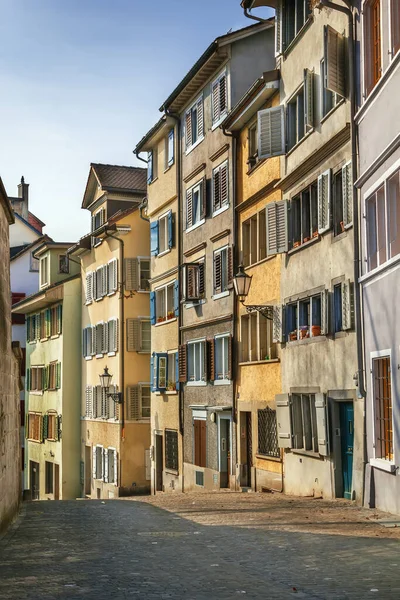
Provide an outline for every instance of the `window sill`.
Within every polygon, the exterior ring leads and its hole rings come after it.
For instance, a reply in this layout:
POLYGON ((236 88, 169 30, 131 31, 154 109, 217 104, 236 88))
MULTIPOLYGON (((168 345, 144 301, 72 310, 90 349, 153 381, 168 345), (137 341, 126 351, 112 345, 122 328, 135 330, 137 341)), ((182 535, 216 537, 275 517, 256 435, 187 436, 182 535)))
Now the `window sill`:
POLYGON ((60 334, 53 334, 55 335, 51 335, 50 338, 50 339, 54 340, 52 339, 58 339, 60 336, 60 334))
POLYGON ((187 302, 184 302, 184 305, 186 309, 197 307, 201 305, 206 303, 206 300, 204 299, 200 299, 198 300, 191 301, 187 302))
POLYGON ((232 381, 228 379, 223 379, 221 380, 214 380, 213 382, 214 386, 218 386, 229 385, 233 382, 232 381))
POLYGON ((99 354, 95 355, 95 357, 96 359, 101 358, 103 358, 104 355, 102 354, 99 354))
POLYGON ((178 393, 178 391, 176 390, 168 390, 164 391, 157 391, 153 392, 155 395, 159 397, 165 395, 171 396, 173 395, 177 395, 178 393))
POLYGON ((334 230, 332 233, 332 243, 335 243, 340 241, 341 240, 346 238, 347 237, 347 233, 348 229, 352 226, 350 226, 346 228, 345 231, 340 232, 339 234, 335 235, 334 230))
POLYGON ((168 172, 173 166, 174 166, 175 162, 174 160, 171 164, 166 166, 164 170, 164 174, 168 172))
POLYGON ((255 365, 266 364, 270 364, 279 363, 280 361, 279 357, 274 359, 263 360, 257 361, 239 362, 239 366, 241 367, 255 365))
POLYGON ((203 387, 207 386, 207 382, 205 381, 189 381, 185 384, 189 387, 203 387))
POLYGON ((185 150, 185 154, 186 156, 192 152, 204 139, 205 136, 204 135, 200 138, 192 145, 185 150))
POLYGON ((279 463, 283 462, 282 461, 282 459, 274 456, 270 456, 258 453, 256 453, 256 458, 258 459, 271 461, 279 463))
POLYGON ((154 177, 151 181, 147 181, 147 184, 150 186, 151 185, 158 180, 158 176, 154 177))
POLYGON ((116 294, 116 290, 112 290, 114 291, 108 293, 107 296, 108 297, 110 297, 116 294))
POLYGON ((84 357, 86 361, 89 361, 93 359, 93 356, 88 356, 84 357))
POLYGON ((372 466, 378 469, 391 473, 395 473, 396 469, 396 467, 394 463, 385 459, 377 458, 371 458, 369 462, 370 462, 371 466, 372 466))
POLYGON ((260 260, 249 265, 245 266, 245 271, 252 268, 256 267, 264 263, 273 259, 277 256, 277 254, 273 254, 273 255, 266 256, 265 258, 260 259, 260 260))
POLYGON ((85 302, 85 306, 87 306, 91 305, 93 301, 91 300, 92 301, 87 301, 85 302))
POLYGON ((321 122, 320 120, 321 125, 327 120, 328 120, 331 115, 335 112, 338 107, 344 104, 345 100, 345 99, 343 96, 339 101, 327 114, 322 117, 321 122))
POLYGON ((293 448, 292 447, 291 452, 294 454, 305 456, 316 459, 323 459, 323 457, 318 453, 313 451, 309 451, 301 449, 297 449, 293 448))
POLYGON ((39 440, 28 438, 27 437, 27 441, 40 444, 43 443, 39 440))
POLYGON ((212 216, 213 218, 219 215, 229 209, 230 207, 229 202, 227 205, 222 207, 214 212, 213 212, 212 216))
POLYGON ((314 18, 311 14, 306 22, 297 34, 290 42, 283 52, 282 53, 285 59, 286 59, 288 55, 297 44, 297 43, 305 33, 314 21, 314 18))
POLYGON ((161 257, 169 253, 170 251, 171 253, 171 249, 170 248, 166 248, 168 249, 164 250, 156 255, 157 258, 161 257))
POLYGON ((231 291, 227 290, 218 294, 213 295, 212 298, 214 300, 216 300, 225 297, 229 296, 230 292, 231 291))
POLYGON ((291 248, 288 252, 288 256, 289 255, 293 254, 303 249, 304 248, 316 243, 321 239, 321 235, 319 233, 318 236, 315 237, 310 240, 309 241, 299 245, 299 246, 295 248, 291 248))
POLYGON ((305 134, 294 146, 287 151, 286 156, 287 157, 289 156, 296 151, 303 142, 315 131, 314 127, 307 132, 305 134))
POLYGON ((40 340, 38 341, 42 342, 40 343, 48 341, 49 337, 43 337, 45 338, 40 338, 40 340))
POLYGON ((137 293, 143 294, 150 293, 150 290, 137 290, 137 293))
POLYGON ((33 391, 31 390, 28 392, 29 394, 30 395, 43 396, 44 391, 33 391))
MULTIPOLYGON (((151 353, 151 351, 149 350, 141 350, 137 351, 137 354, 142 355, 146 355, 151 353)), ((115 353, 111 354, 107 355, 109 356, 114 356, 117 354, 115 353)))
POLYGON ((116 351, 111 351, 113 352, 108 352, 107 355, 108 357, 112 357, 116 356, 116 351))
POLYGON ((211 130, 212 131, 213 131, 218 128, 225 119, 227 115, 227 111, 225 111, 221 117, 220 116, 219 120, 214 123, 213 124, 211 130))
POLYGON ((188 233, 201 226, 205 223, 205 219, 206 218, 202 219, 198 222, 186 229, 185 232, 188 233))
POLYGON ((361 277, 359 279, 359 283, 363 283, 367 280, 372 279, 374 276, 383 272, 391 267, 396 265, 400 263, 400 254, 394 257, 393 257, 383 264, 370 271, 361 277))
POLYGON ((322 342, 327 340, 327 338, 324 334, 324 336, 320 335, 322 336, 316 336, 314 337, 295 340, 287 340, 285 344, 289 344, 291 346, 295 346, 299 345, 312 343, 317 342, 322 342))
POLYGON ((161 322, 155 323, 155 325, 153 326, 157 327, 171 323, 177 320, 177 317, 175 317, 161 322))
POLYGON ((255 165, 254 165, 247 171, 247 175, 250 176, 268 159, 263 158, 265 159, 258 159, 255 165))

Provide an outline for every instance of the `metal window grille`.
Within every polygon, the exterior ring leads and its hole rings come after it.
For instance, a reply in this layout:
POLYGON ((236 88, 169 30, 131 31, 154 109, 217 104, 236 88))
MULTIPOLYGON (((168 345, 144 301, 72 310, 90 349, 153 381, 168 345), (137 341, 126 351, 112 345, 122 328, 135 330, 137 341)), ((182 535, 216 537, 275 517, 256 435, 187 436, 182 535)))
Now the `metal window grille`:
POLYGON ((177 431, 165 430, 165 465, 167 469, 178 470, 178 435, 177 431))
POLYGON ((375 397, 376 438, 376 445, 380 457, 389 460, 393 460, 393 430, 392 409, 391 386, 391 380, 390 357, 385 357, 373 360, 374 393, 375 397))
POLYGON ((258 453, 264 455, 280 458, 280 450, 278 445, 278 441, 276 417, 276 412, 268 407, 267 408, 258 410, 258 453))

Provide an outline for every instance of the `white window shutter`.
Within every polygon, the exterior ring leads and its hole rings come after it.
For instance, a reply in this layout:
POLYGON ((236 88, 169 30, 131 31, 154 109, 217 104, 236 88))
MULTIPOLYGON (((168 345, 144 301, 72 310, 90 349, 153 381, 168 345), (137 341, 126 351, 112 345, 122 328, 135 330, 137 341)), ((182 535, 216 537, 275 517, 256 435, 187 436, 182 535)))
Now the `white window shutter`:
POLYGON ((109 350, 108 351, 109 346, 108 337, 108 330, 109 332, 108 326, 108 322, 107 322, 103 324, 103 353, 107 354, 109 350))
POLYGON ((103 449, 103 462, 104 466, 103 471, 104 471, 103 476, 104 482, 107 483, 108 483, 108 451, 107 449, 103 449))
POLYGON ((352 326, 352 307, 351 288, 351 284, 349 279, 341 283, 342 305, 342 330, 350 330, 352 326))
POLYGON ((280 394, 275 396, 276 404, 276 416, 278 436, 278 444, 280 448, 292 448, 292 431, 290 409, 291 402, 289 394, 280 394))
POLYGON ((316 417, 317 427, 318 449, 320 455, 325 456, 329 454, 328 434, 327 419, 327 412, 326 399, 325 395, 321 393, 316 393, 315 398, 316 417))
POLYGON ((102 388, 99 384, 97 387, 96 385, 96 414, 97 418, 102 418, 103 403, 102 401, 103 397, 102 388))
POLYGON ((91 345, 90 352, 92 356, 96 354, 96 328, 95 326, 91 326, 91 332, 90 339, 91 345))
POLYGON ((281 343, 285 341, 284 336, 284 309, 282 305, 277 305, 273 307, 273 343, 281 343))
POLYGON ((275 21, 275 55, 276 57, 282 54, 283 48, 283 37, 282 14, 282 0, 277 0, 276 4, 275 21))
POLYGON ((271 108, 262 110, 258 112, 258 155, 260 159, 285 154, 284 107, 281 106, 271 108))
POLYGON ((140 420, 140 405, 139 386, 137 385, 127 387, 127 420, 140 420))
POLYGON ((128 291, 138 291, 139 287, 139 264, 137 258, 126 258, 124 262, 125 264, 125 289, 128 291))
POLYGON ((93 418, 97 418, 97 386, 93 386, 92 389, 92 416, 93 418))
POLYGON ((93 390, 92 386, 86 386, 86 390, 85 394, 86 400, 86 415, 85 413, 86 418, 92 418, 92 404, 93 390))
POLYGON ((188 190, 186 193, 186 224, 187 228, 191 227, 193 223, 193 194, 192 190, 188 190))
POLYGON ((93 273, 91 272, 86 275, 86 301, 87 303, 91 303, 93 299, 93 273))
POLYGON ((97 455, 96 457, 97 452, 97 448, 98 447, 94 446, 92 448, 92 475, 93 479, 96 479, 97 463, 97 455))
POLYGON ((276 207, 276 202, 272 202, 267 205, 267 255, 269 256, 273 255, 277 253, 277 230, 276 207))
POLYGON ((204 134, 204 114, 203 97, 201 96, 198 101, 197 104, 197 139, 201 138, 204 134))
POLYGON ((353 221, 353 192, 352 169, 352 164, 350 160, 342 169, 342 186, 343 208, 343 219, 345 227, 351 226, 353 221))
POLYGON ((114 450, 113 455, 114 453, 114 482, 117 486, 118 484, 118 459, 117 450, 114 450))
MULTIPOLYGON (((115 419, 116 417, 116 404, 112 398, 108 398, 108 418, 111 419, 115 419)), ((116 393, 116 386, 112 385, 109 388, 109 393, 111 394, 116 393)))
POLYGON ((130 352, 136 351, 140 351, 140 323, 139 319, 127 319, 127 351, 130 352))
POLYGON ((329 230, 331 222, 331 171, 330 169, 322 173, 318 178, 318 232, 321 234, 329 230))
POLYGON ((321 335, 327 335, 329 332, 329 294, 328 290, 324 290, 321 294, 321 335))
POLYGON ((305 69, 304 72, 305 106, 305 128, 306 132, 311 130, 314 125, 314 73, 308 69, 305 69))
POLYGON ((325 27, 325 54, 324 58, 326 71, 326 78, 325 87, 332 92, 338 94, 342 97, 345 97, 345 59, 344 55, 345 51, 345 37, 327 24, 325 27))
POLYGON ((283 253, 287 252, 288 248, 288 229, 287 225, 288 221, 287 216, 287 200, 282 200, 276 204, 276 235, 277 253, 283 253))
POLYGON ((113 351, 117 352, 118 351, 119 331, 118 323, 118 319, 114 319, 114 330, 113 347, 113 351))

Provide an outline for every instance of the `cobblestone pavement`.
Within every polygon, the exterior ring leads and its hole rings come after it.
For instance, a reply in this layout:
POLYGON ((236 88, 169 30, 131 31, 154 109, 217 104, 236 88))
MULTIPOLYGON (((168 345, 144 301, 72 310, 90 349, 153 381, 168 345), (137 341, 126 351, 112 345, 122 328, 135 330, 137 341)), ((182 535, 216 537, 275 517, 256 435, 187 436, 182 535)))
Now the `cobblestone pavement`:
POLYGON ((0 600, 45 600, 60 599, 116 600, 128 598, 223 599, 240 597, 270 599, 395 599, 400 599, 400 529, 386 529, 374 520, 386 516, 373 511, 361 510, 350 503, 307 499, 296 499, 270 494, 215 493, 195 495, 178 494, 121 500, 100 501, 36 502, 25 504, 19 519, 0 541, 0 600))

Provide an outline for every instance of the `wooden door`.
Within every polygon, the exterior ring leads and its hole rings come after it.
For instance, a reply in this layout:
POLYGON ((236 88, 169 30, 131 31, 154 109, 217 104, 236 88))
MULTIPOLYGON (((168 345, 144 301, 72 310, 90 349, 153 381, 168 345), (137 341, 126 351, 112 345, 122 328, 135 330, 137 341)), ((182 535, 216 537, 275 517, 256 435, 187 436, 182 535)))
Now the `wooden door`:
POLYGON ((60 498, 60 494, 59 475, 59 465, 55 463, 54 468, 54 500, 59 500, 60 498))
POLYGON ((251 488, 251 468, 253 465, 253 460, 252 437, 252 412, 246 412, 246 452, 247 474, 247 486, 251 488))
POLYGON ((206 467, 206 420, 194 419, 194 465, 202 467, 206 467))
POLYGON ((163 436, 157 434, 155 437, 155 487, 156 491, 163 491, 163 436))

